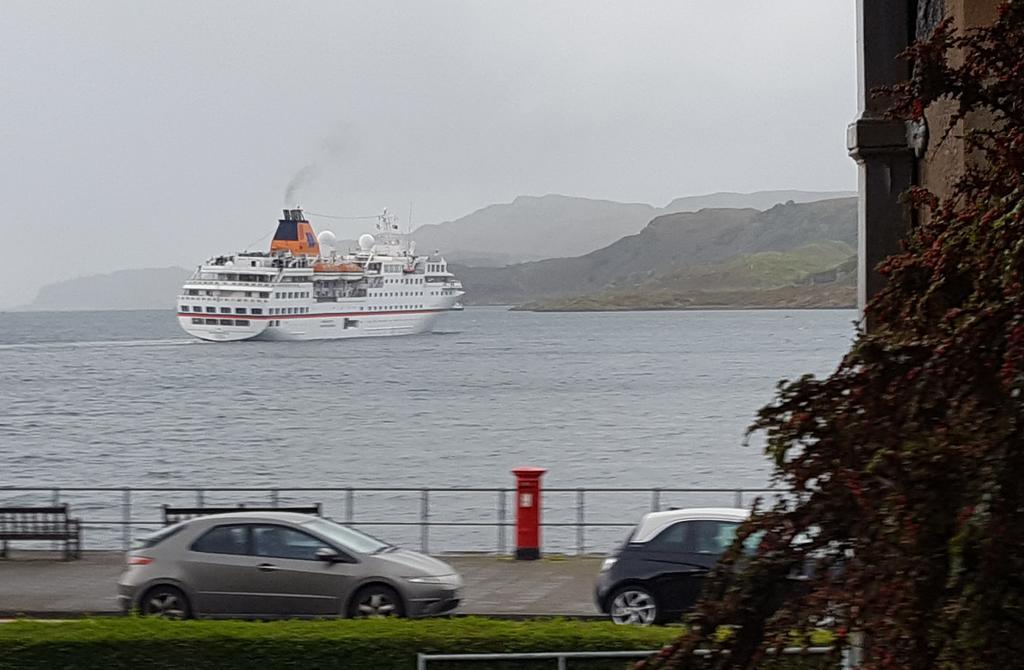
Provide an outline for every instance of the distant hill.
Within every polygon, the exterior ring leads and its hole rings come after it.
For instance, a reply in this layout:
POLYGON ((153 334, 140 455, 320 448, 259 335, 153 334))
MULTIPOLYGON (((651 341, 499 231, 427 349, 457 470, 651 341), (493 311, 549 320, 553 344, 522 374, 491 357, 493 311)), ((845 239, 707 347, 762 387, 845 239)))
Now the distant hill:
POLYGON ((527 303, 517 309, 541 311, 578 311, 644 309, 673 309, 716 306, 743 307, 853 307, 856 302, 856 256, 853 247, 841 241, 818 241, 786 252, 768 251, 737 255, 718 263, 696 264, 658 275, 632 286, 612 288, 586 295, 527 303))
POLYGON ((802 203, 841 198, 856 197, 857 193, 850 191, 837 191, 825 192, 790 190, 776 190, 747 193, 722 192, 705 195, 676 198, 663 209, 664 213, 695 211, 710 208, 751 208, 759 210, 766 210, 778 204, 789 202, 802 203))
POLYGON ((784 202, 811 202, 855 195, 847 192, 817 192, 788 190, 748 193, 719 193, 675 199, 665 209, 642 203, 625 203, 560 195, 520 196, 510 203, 491 205, 453 221, 421 226, 411 234, 421 252, 439 250, 451 261, 470 266, 497 266, 549 258, 578 256, 603 248, 626 236, 638 233, 651 219, 664 214, 696 211, 708 208, 720 208, 765 210, 784 202))
POLYGON ((576 297, 611 289, 636 286, 659 275, 674 272, 693 265, 717 263, 738 255, 769 251, 790 251, 813 241, 833 241, 855 246, 857 235, 857 202, 854 197, 816 202, 777 205, 763 212, 752 209, 712 209, 663 215, 654 219, 639 233, 625 237, 606 247, 582 256, 545 260, 499 268, 479 268, 451 264, 467 289, 466 304, 520 304, 560 298, 576 297))
MULTIPOLYGON (((738 255, 770 251, 789 251, 816 239, 856 244, 856 198, 847 198, 804 203, 780 204, 761 212, 756 209, 712 209, 664 214, 649 205, 620 203, 562 196, 520 197, 512 203, 488 207, 449 224, 421 227, 416 235, 418 253, 428 253, 436 247, 442 249, 467 289, 466 304, 520 304, 559 298, 575 297, 634 286, 691 265, 717 263, 738 255), (569 249, 595 239, 610 239, 603 247, 582 255, 566 252, 566 257, 511 264, 518 256, 541 256, 551 249, 569 249), (456 241, 463 243, 463 257, 471 263, 458 263, 451 250, 456 241), (465 240, 454 234, 462 228, 466 230, 465 240)), ((170 307, 190 271, 180 267, 120 271, 59 282, 41 288, 34 302, 19 309, 48 310, 162 309, 170 307)), ((762 194, 716 194, 705 198, 761 198, 762 194)), ((805 192, 781 191, 766 197, 770 200, 785 196, 814 196, 805 192)), ((679 207, 694 205, 698 199, 678 199, 679 207)), ((342 240, 338 248, 347 249, 352 241, 342 240)))
POLYGON ((541 197, 521 196, 509 203, 491 205, 453 221, 421 226, 411 234, 420 252, 430 252, 438 248, 449 260, 472 260, 479 265, 479 259, 494 259, 486 265, 575 255, 606 246, 624 236, 638 231, 657 214, 657 209, 647 204, 631 204, 558 195, 546 195, 541 197))
POLYGON ((191 275, 191 271, 178 267, 130 270, 122 270, 107 274, 89 276, 59 282, 42 287, 35 300, 21 309, 65 311, 86 310, 120 310, 173 308, 175 299, 186 279, 191 275))

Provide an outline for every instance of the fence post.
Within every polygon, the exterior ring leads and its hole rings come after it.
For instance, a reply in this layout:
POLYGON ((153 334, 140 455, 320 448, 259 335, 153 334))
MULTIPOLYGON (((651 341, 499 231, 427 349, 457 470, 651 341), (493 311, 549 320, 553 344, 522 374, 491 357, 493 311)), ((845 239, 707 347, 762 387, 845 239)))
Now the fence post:
POLYGON ((345 517, 346 525, 354 525, 354 490, 349 486, 346 491, 345 517))
MULTIPOLYGON (((59 506, 60 502, 60 488, 52 488, 52 505, 55 507, 59 506)), ((60 542, 56 541, 51 544, 51 547, 55 550, 59 550, 60 546, 60 542)))
POLYGON ((557 659, 557 666, 558 670, 567 670, 567 660, 564 655, 560 655, 557 659))
POLYGON ((841 666, 843 670, 854 670, 860 667, 863 661, 863 650, 865 642, 864 632, 859 630, 854 630, 849 633, 847 647, 843 650, 841 666))
POLYGON ((577 498, 576 502, 577 514, 577 555, 582 555, 585 550, 585 498, 584 488, 577 488, 577 498))
POLYGON ((506 553, 505 531, 505 527, 507 520, 506 493, 506 489, 498 489, 497 517, 498 526, 497 531, 498 553, 502 554, 506 553))
POLYGON ((421 552, 425 554, 429 554, 429 520, 430 516, 429 503, 429 489, 421 489, 421 552))
POLYGON ((122 542, 124 551, 130 550, 132 538, 131 523, 132 506, 131 495, 131 489, 128 487, 122 487, 122 542))
POLYGON ((204 497, 204 493, 203 489, 196 489, 196 506, 200 508, 204 507, 205 505, 204 497))
POLYGON ((279 489, 275 488, 271 490, 271 506, 276 508, 280 506, 280 502, 279 489))
POLYGON ((735 490, 734 503, 734 507, 739 508, 743 508, 743 491, 740 489, 735 490))
POLYGON ((652 490, 652 496, 651 511, 654 512, 660 511, 661 504, 660 503, 660 497, 661 491, 658 487, 652 490))

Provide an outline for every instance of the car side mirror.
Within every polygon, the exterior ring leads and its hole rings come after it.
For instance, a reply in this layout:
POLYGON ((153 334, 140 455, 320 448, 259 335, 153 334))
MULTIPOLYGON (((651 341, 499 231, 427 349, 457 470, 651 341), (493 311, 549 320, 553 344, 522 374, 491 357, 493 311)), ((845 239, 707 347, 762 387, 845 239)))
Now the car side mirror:
POLYGON ((337 551, 331 548, 326 547, 322 547, 316 550, 315 555, 317 559, 323 561, 331 563, 338 562, 343 560, 337 551))

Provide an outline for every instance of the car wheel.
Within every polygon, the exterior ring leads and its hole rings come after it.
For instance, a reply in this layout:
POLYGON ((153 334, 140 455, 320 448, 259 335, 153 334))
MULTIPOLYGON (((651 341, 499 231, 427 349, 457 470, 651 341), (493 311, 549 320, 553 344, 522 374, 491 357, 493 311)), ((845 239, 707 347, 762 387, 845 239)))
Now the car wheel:
POLYGON ((609 612, 612 621, 617 624, 624 625, 637 625, 646 626, 657 623, 659 614, 657 604, 653 595, 644 588, 636 586, 629 586, 617 589, 611 598, 609 612))
POLYGON ((359 590, 351 601, 348 614, 350 618, 366 618, 401 617, 405 615, 404 608, 401 598, 395 590, 385 585, 370 585, 359 590))
POLYGON ((141 602, 140 607, 141 614, 145 616, 151 616, 177 620, 191 618, 191 609, 187 598, 181 590, 171 586, 158 586, 147 591, 141 602))

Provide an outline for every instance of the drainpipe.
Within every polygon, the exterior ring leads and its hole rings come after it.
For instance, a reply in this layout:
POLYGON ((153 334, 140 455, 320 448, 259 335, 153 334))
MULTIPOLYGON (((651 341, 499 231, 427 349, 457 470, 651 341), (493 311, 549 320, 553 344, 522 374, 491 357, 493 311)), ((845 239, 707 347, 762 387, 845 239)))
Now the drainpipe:
POLYGON ((911 217, 910 207, 901 200, 901 195, 915 183, 915 158, 909 142, 907 124, 884 118, 890 100, 871 95, 874 88, 898 83, 909 78, 910 64, 896 56, 909 45, 914 28, 914 2, 910 0, 857 0, 858 117, 847 129, 847 150, 859 167, 858 260, 858 304, 862 317, 865 304, 884 286, 884 279, 874 270, 878 263, 900 250, 900 240, 909 232, 911 217))

